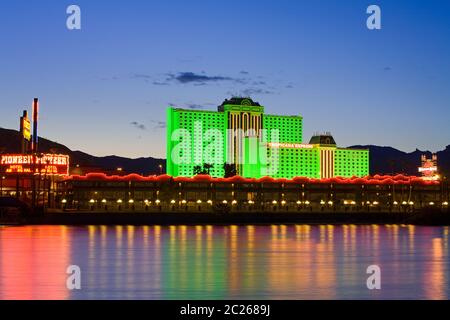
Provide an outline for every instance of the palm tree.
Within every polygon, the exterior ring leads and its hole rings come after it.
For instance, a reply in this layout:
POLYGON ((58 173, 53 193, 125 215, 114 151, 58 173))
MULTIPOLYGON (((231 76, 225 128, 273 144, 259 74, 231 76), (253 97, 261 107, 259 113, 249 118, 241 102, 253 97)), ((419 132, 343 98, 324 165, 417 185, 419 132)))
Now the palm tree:
POLYGON ((237 175, 236 166, 235 164, 231 164, 225 163, 223 167, 225 172, 225 178, 227 178, 232 177, 237 175))
POLYGON ((213 167, 214 167, 213 165, 208 163, 204 163, 203 166, 203 174, 207 174, 210 175, 210 172, 213 167))
POLYGON ((195 166, 194 165, 193 171, 194 175, 197 175, 202 174, 202 167, 199 165, 195 166))

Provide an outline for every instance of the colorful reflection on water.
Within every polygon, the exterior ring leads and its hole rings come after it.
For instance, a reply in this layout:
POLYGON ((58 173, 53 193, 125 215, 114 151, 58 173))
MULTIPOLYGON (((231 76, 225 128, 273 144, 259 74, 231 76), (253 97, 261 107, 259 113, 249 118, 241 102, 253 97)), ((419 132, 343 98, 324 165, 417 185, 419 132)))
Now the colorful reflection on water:
POLYGON ((449 269, 449 227, 424 227, 389 225, 384 226, 274 225, 270 226, 99 226, 77 227, 55 226, 0 227, 0 299, 446 299, 450 298, 449 269), (66 270, 69 265, 77 265, 81 267, 82 290, 69 291, 66 287, 66 270), (380 265, 382 290, 368 290, 366 286, 368 265, 380 265))

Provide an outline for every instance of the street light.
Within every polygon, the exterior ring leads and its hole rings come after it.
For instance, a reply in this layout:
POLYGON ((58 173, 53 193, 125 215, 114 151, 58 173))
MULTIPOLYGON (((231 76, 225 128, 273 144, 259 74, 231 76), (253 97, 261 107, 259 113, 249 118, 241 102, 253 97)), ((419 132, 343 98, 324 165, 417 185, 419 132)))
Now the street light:
POLYGON ((159 164, 160 175, 162 175, 163 165, 161 164, 159 164))
POLYGON ((66 209, 67 201, 65 198, 61 200, 61 202, 63 210, 65 210, 66 209))

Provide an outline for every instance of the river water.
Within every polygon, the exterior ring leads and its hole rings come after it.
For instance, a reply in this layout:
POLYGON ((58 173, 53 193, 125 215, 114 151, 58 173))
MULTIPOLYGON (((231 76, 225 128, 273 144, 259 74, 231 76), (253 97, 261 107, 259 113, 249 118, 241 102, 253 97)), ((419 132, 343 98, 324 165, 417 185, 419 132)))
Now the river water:
POLYGON ((268 226, 90 226, 83 227, 53 226, 0 227, 0 299, 450 299, 449 227, 386 226, 274 225, 268 226), (79 267, 81 290, 69 290, 67 286, 67 268, 72 265, 79 267), (367 268, 372 265, 379 266, 381 289, 369 290, 367 286, 367 268))

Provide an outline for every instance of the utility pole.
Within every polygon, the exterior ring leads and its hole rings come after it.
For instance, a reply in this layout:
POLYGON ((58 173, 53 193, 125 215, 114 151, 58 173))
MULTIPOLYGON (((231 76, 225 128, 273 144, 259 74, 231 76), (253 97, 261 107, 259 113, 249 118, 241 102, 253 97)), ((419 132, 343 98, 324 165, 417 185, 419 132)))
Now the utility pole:
POLYGON ((34 212, 36 208, 36 202, 37 198, 36 191, 36 182, 35 178, 36 168, 36 157, 38 150, 38 121, 39 103, 38 98, 33 99, 32 116, 33 124, 32 147, 31 145, 32 163, 31 181, 32 185, 32 208, 34 212))

